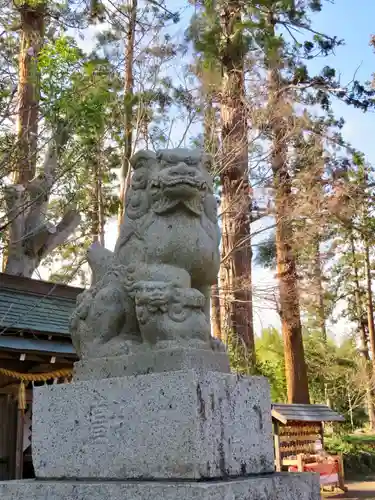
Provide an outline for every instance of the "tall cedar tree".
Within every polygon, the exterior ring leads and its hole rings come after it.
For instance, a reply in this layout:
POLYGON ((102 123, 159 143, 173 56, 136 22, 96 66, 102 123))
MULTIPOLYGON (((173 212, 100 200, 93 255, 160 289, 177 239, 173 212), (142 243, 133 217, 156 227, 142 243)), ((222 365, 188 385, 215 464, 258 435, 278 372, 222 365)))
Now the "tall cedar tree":
POLYGON ((248 121, 244 77, 245 58, 247 53, 246 41, 239 27, 242 22, 242 2, 238 0, 229 2, 214 2, 208 1, 198 2, 201 8, 199 16, 193 18, 190 35, 193 40, 196 52, 207 62, 214 60, 221 70, 221 81, 217 86, 216 97, 220 110, 221 145, 218 175, 220 179, 221 193, 220 211, 222 230, 222 259, 219 276, 220 312, 220 335, 223 339, 229 335, 234 336, 246 349, 250 366, 255 367, 252 295, 252 277, 251 270, 252 256, 249 211, 250 202, 249 195, 248 121))
MULTIPOLYGON (((219 139, 217 129, 217 110, 214 105, 214 98, 212 90, 208 90, 205 94, 206 106, 204 112, 204 151, 211 155, 214 160, 214 164, 217 159, 217 155, 219 150, 219 139)), ((211 288, 211 320, 213 336, 218 339, 222 340, 221 320, 220 307, 221 309, 218 278, 216 282, 211 288)), ((215 166, 214 168, 213 175, 215 175, 215 166)))
POLYGON ((323 267, 324 257, 321 252, 321 244, 326 236, 327 218, 325 207, 324 185, 323 180, 326 168, 325 162, 327 156, 324 150, 324 144, 328 134, 323 118, 313 118, 304 113, 304 122, 299 133, 297 133, 293 143, 293 158, 291 164, 294 180, 295 198, 294 205, 295 219, 294 223, 295 233, 294 242, 296 246, 295 250, 298 260, 299 273, 304 277, 299 279, 300 291, 300 305, 303 311, 307 313, 309 326, 315 330, 320 331, 323 342, 327 341, 325 301, 325 295, 323 283, 323 267))
POLYGON ((293 174, 290 167, 290 138, 293 134, 294 121, 291 116, 294 102, 304 102, 311 105, 318 104, 325 110, 330 109, 330 95, 333 94, 349 103, 367 110, 373 91, 365 88, 355 81, 351 89, 341 89, 335 78, 335 71, 326 66, 318 76, 310 76, 303 61, 317 56, 328 55, 340 43, 336 38, 321 34, 312 29, 309 13, 322 10, 322 0, 302 1, 297 4, 292 0, 280 1, 265 0, 250 2, 248 8, 249 27, 257 46, 263 54, 264 65, 267 75, 268 97, 264 122, 261 126, 265 136, 271 143, 271 162, 275 202, 276 236, 276 259, 278 274, 280 310, 284 343, 285 365, 289 403, 309 403, 308 379, 304 354, 298 285, 296 254, 294 250, 293 209, 293 174), (313 39, 300 43, 297 39, 303 32, 313 39))
POLYGON ((18 104, 17 119, 17 160, 11 168, 13 175, 13 184, 7 187, 5 194, 8 221, 6 225, 9 229, 9 241, 5 269, 5 273, 31 277, 43 258, 59 245, 64 242, 76 228, 80 221, 80 217, 73 208, 68 209, 58 225, 53 227, 46 222, 46 213, 49 197, 56 174, 57 162, 56 157, 57 151, 67 139, 66 132, 61 126, 52 141, 46 156, 43 169, 40 174, 36 175, 36 169, 38 153, 38 131, 40 96, 40 71, 38 62, 44 39, 48 4, 42 0, 31 3, 26 0, 15 4, 19 17, 19 60, 17 100, 18 104))
MULTIPOLYGON (((309 77, 306 66, 301 62, 303 58, 311 59, 316 51, 320 55, 330 53, 337 44, 337 40, 317 33, 310 28, 309 11, 319 11, 322 6, 319 0, 299 2, 297 6, 294 1, 278 1, 265 0, 248 2, 220 2, 220 22, 213 23, 209 33, 195 46, 203 52, 214 54, 220 61, 224 70, 228 67, 228 61, 237 72, 233 76, 236 85, 234 99, 236 106, 237 117, 235 131, 247 122, 243 115, 244 104, 243 75, 244 56, 252 49, 260 53, 267 76, 268 98, 265 115, 265 121, 259 125, 265 136, 271 143, 271 162, 275 195, 275 203, 277 262, 279 285, 280 309, 284 341, 288 394, 289 401, 293 403, 309 403, 309 397, 307 373, 304 357, 296 267, 296 258, 293 251, 292 198, 292 180, 289 164, 289 144, 290 124, 285 111, 291 108, 291 89, 301 92, 305 89, 316 88, 316 94, 309 104, 320 104, 324 107, 329 107, 328 88, 347 101, 358 106, 362 104, 358 97, 361 92, 367 95, 365 90, 356 83, 349 94, 341 90, 334 80, 334 71, 326 67, 319 77, 309 77), (308 34, 313 34, 313 42, 309 40, 301 45, 291 33, 299 33, 304 30, 308 34), (224 27, 230 35, 230 39, 223 37, 224 27), (237 68, 233 63, 241 64, 237 68), (217 46, 216 52, 212 45, 217 46), (210 48, 207 42, 211 42, 210 48)), ((244 157, 239 156, 238 165, 244 165, 244 157)), ((212 2, 202 2, 208 11, 208 3, 212 6, 212 2)), ((235 189, 243 180, 239 178, 235 189)), ((224 181, 221 189, 225 190, 224 181)))
MULTIPOLYGON (((268 70, 268 86, 269 98, 268 103, 272 120, 270 126, 272 144, 271 155, 271 163, 274 183, 275 203, 276 235, 276 255, 279 290, 280 312, 284 345, 285 363, 288 398, 289 403, 309 403, 309 394, 307 372, 304 354, 300 313, 296 260, 293 250, 293 232, 291 216, 292 190, 292 181, 290 175, 288 161, 288 125, 283 115, 285 104, 282 82, 280 53, 277 46, 268 52, 266 63, 268 70)), ((271 10, 266 18, 271 38, 275 37, 276 18, 271 10)))
POLYGON ((373 104, 372 98, 374 91, 363 86, 358 81, 354 81, 350 89, 342 89, 335 79, 335 70, 325 66, 319 76, 310 76, 304 61, 317 56, 328 55, 341 42, 334 37, 327 36, 312 29, 309 13, 322 10, 323 0, 302 1, 297 3, 292 0, 280 1, 265 0, 249 2, 248 11, 249 25, 257 46, 263 54, 268 86, 268 103, 266 117, 262 127, 265 137, 271 141, 271 160, 275 197, 276 239, 276 256, 279 286, 280 310, 284 342, 286 376, 289 403, 309 403, 308 380, 304 355, 299 299, 296 255, 294 249, 292 174, 290 166, 290 138, 293 134, 292 129, 294 121, 289 114, 294 102, 303 102, 308 105, 319 105, 325 110, 330 110, 330 98, 332 94, 350 104, 365 110, 373 104), (297 40, 304 33, 313 40, 307 39, 302 43, 297 40))
POLYGON ((91 7, 93 17, 99 15, 99 19, 106 20, 108 27, 98 35, 97 40, 99 49, 113 66, 116 73, 121 67, 123 71, 123 90, 118 107, 117 119, 122 123, 118 139, 122 143, 119 202, 117 222, 120 228, 124 216, 126 191, 132 174, 130 163, 130 158, 141 141, 144 148, 151 142, 154 148, 162 135, 156 124, 158 112, 164 114, 167 107, 172 104, 169 93, 171 89, 170 78, 163 77, 164 69, 161 65, 176 55, 176 50, 167 31, 168 22, 176 23, 179 19, 177 14, 169 11, 162 0, 155 2, 148 1, 140 3, 136 0, 126 0, 125 5, 122 1, 109 4, 102 3, 98 0, 93 0, 91 7), (153 132, 158 136, 154 141, 153 132), (119 59, 123 61, 119 66, 119 59))
MULTIPOLYGON (((364 301, 364 308, 365 312, 361 328, 367 323, 367 337, 371 350, 371 360, 372 370, 369 368, 372 373, 369 376, 369 384, 371 388, 372 398, 371 402, 372 407, 370 410, 370 400, 368 403, 370 422, 373 431, 375 427, 374 415, 370 412, 374 412, 375 402, 375 392, 373 388, 373 383, 375 379, 375 332, 373 303, 372 280, 372 265, 370 257, 370 246, 374 242, 373 238, 375 223, 373 215, 374 201, 372 190, 368 187, 371 182, 370 178, 373 173, 370 167, 364 164, 362 155, 353 155, 354 165, 356 171, 354 178, 349 179, 349 190, 348 194, 354 202, 354 210, 357 215, 353 218, 352 222, 356 230, 357 240, 361 245, 363 252, 363 267, 365 296, 364 301)), ((355 245, 352 231, 351 242, 352 251, 355 251, 355 245)), ((368 353, 365 361, 370 364, 368 353)))
POLYGON ((375 224, 373 216, 373 196, 370 188, 372 171, 364 164, 362 155, 355 152, 349 157, 343 159, 341 173, 337 178, 334 187, 335 197, 339 200, 341 209, 336 212, 336 230, 334 240, 337 249, 341 250, 341 256, 332 268, 331 293, 335 299, 345 298, 346 306, 343 312, 344 316, 356 324, 359 343, 359 351, 362 356, 364 368, 366 393, 366 401, 371 430, 375 428, 374 390, 373 385, 375 378, 375 363, 373 358, 374 346, 374 322, 372 300, 372 285, 370 251, 370 244, 374 242, 372 236, 375 224))
POLYGON ((371 359, 368 344, 368 327, 364 304, 365 300, 361 289, 359 275, 358 262, 354 237, 353 233, 351 230, 349 235, 350 243, 350 255, 352 262, 352 268, 354 275, 354 299, 355 311, 354 316, 357 321, 360 340, 360 350, 364 359, 366 378, 366 397, 369 422, 371 430, 375 430, 375 413, 374 400, 373 379, 373 375, 371 367, 371 359))
POLYGON ((222 34, 222 84, 220 104, 221 118, 221 135, 222 151, 220 179, 222 188, 221 197, 222 245, 223 260, 220 269, 220 288, 224 292, 224 307, 230 309, 223 315, 227 325, 222 320, 222 325, 235 334, 247 349, 250 362, 254 367, 255 361, 252 298, 252 277, 251 273, 252 255, 249 216, 249 211, 248 128, 248 121, 244 77, 244 69, 246 50, 242 34, 237 27, 241 20, 241 2, 234 1, 221 6, 220 14, 222 34), (230 300, 225 299, 229 294, 230 300))

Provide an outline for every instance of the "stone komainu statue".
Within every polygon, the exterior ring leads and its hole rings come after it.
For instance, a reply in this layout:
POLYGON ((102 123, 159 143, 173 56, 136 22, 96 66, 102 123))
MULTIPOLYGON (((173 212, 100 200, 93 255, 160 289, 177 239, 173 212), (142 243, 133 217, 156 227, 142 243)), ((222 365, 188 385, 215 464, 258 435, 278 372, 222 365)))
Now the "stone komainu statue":
POLYGON ((176 345, 180 346, 218 349, 222 350, 221 344, 215 343, 210 335, 210 286, 215 282, 219 268, 219 233, 217 217, 217 203, 214 196, 212 180, 209 174, 210 158, 197 150, 173 149, 154 152, 144 150, 135 154, 131 161, 134 172, 126 197, 124 221, 113 253, 96 244, 89 249, 88 259, 93 275, 92 286, 77 298, 77 307, 71 319, 72 340, 80 357, 97 357, 130 353, 135 349, 152 346, 159 348, 176 345))

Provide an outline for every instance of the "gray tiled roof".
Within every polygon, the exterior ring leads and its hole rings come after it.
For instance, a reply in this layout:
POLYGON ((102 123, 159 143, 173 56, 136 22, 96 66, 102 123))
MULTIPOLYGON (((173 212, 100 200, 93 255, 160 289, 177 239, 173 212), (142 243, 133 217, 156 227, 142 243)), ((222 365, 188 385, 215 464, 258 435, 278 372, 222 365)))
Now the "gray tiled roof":
POLYGON ((325 405, 303 404, 272 404, 272 417, 284 424, 290 421, 318 422, 322 422, 345 421, 345 418, 325 405))
POLYGON ((72 298, 39 295, 17 290, 3 289, 0 288, 0 334, 4 334, 11 329, 51 333, 59 334, 69 336, 69 318, 72 313, 75 306, 75 300, 72 298))

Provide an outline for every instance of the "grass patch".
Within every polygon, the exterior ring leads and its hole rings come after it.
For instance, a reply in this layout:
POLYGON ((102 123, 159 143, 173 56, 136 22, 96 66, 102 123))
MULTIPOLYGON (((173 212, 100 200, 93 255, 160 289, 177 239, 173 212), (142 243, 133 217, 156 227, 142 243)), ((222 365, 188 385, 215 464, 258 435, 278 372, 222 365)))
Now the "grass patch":
POLYGON ((345 476, 347 478, 355 478, 359 475, 373 475, 375 472, 375 435, 351 435, 349 436, 337 436, 327 437, 325 440, 325 448, 328 453, 333 454, 342 454, 344 462, 345 476), (365 437, 368 439, 356 439, 365 437))
POLYGON ((356 444, 357 443, 375 442, 375 434, 353 434, 351 435, 347 435, 342 437, 343 441, 350 443, 356 444))

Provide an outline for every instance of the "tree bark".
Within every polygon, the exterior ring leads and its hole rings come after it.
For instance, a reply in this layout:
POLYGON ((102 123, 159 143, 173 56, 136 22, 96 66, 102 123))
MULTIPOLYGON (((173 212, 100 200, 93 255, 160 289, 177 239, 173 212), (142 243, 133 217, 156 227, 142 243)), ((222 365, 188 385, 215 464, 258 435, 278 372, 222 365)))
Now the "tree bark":
MULTIPOLYGON (((281 91, 281 81, 278 56, 268 59, 268 73, 269 95, 268 105, 271 118, 269 124, 272 135, 272 144, 271 159, 275 197, 276 239, 276 254, 279 289, 280 313, 284 346, 285 364, 288 400, 289 403, 310 403, 307 370, 304 353, 296 268, 296 260, 293 250, 293 232, 291 216, 292 209, 291 180, 288 169, 287 157, 288 147, 288 126, 284 117, 285 101, 281 91)), ((269 21, 269 28, 274 32, 274 21, 271 15, 269 21)))
POLYGON ((18 89, 17 95, 18 105, 17 133, 18 137, 18 157, 13 179, 15 184, 25 184, 35 177, 37 156, 38 126, 40 91, 40 73, 38 67, 38 57, 43 44, 45 17, 45 2, 30 3, 26 1, 18 8, 21 20, 18 89))
POLYGON ((304 353, 301 322, 295 259, 291 245, 293 233, 287 219, 288 207, 288 199, 291 193, 289 183, 286 179, 279 183, 280 173, 274 168, 276 200, 276 245, 277 271, 279 283, 280 311, 284 348, 288 403, 302 403, 309 404, 309 394, 307 372, 304 353))
POLYGON ((375 331, 374 316, 373 299, 372 286, 371 267, 369 245, 366 237, 364 242, 365 252, 365 264, 366 280, 367 302, 367 307, 368 329, 370 343, 372 356, 373 375, 375 381, 375 331))
MULTIPOLYGON (((322 282, 323 278, 322 269, 320 247, 320 237, 317 230, 313 242, 314 250, 313 265, 314 269, 313 273, 314 287, 314 291, 317 297, 317 304, 316 302, 318 326, 320 330, 322 339, 325 344, 327 343, 327 338, 326 319, 325 308, 324 291, 322 282)), ((324 388, 326 405, 331 408, 331 401, 328 389, 328 381, 324 381, 324 388)), ((325 379, 324 374, 322 379, 325 379)))
MULTIPOLYGON (((205 97, 206 103, 204 118, 204 149, 213 159, 213 164, 216 165, 216 159, 219 148, 219 140, 217 132, 216 112, 213 103, 212 93, 209 91, 205 97)), ((211 288, 211 317, 212 333, 214 337, 222 340, 221 324, 220 295, 220 291, 218 278, 216 282, 211 288)), ((213 172, 211 172, 214 177, 217 173, 214 166, 213 172)))
POLYGON ((323 341, 326 342, 327 340, 326 317, 325 313, 325 309, 324 292, 322 280, 323 280, 321 259, 320 248, 320 239, 318 235, 316 235, 314 243, 314 274, 315 286, 317 294, 318 302, 317 306, 318 312, 318 320, 321 333, 323 341))
POLYGON ((65 129, 54 137, 47 152, 44 164, 39 175, 36 175, 36 168, 38 149, 38 130, 40 87, 40 73, 38 67, 38 59, 43 43, 46 5, 44 1, 35 3, 26 1, 18 5, 21 22, 19 65, 17 134, 18 132, 17 161, 13 168, 13 184, 5 187, 5 200, 7 208, 7 227, 9 234, 5 272, 9 274, 31 277, 43 258, 66 240, 79 224, 80 216, 70 206, 56 227, 46 221, 49 197, 56 177, 57 151, 68 138, 65 129))
POLYGON ((220 292, 218 284, 218 280, 217 283, 211 287, 211 315, 212 333, 214 337, 220 339, 218 340, 225 340, 222 339, 221 322, 220 298, 220 292))
POLYGON ((129 8, 129 18, 125 43, 125 65, 124 88, 124 148, 120 178, 120 187, 118 219, 118 233, 120 229, 124 216, 126 191, 130 181, 131 166, 130 161, 133 148, 133 133, 132 129, 133 123, 133 106, 134 84, 133 70, 134 56, 135 32, 137 17, 137 6, 138 0, 129 0, 128 6, 129 8))
MULTIPOLYGON (((8 220, 14 220, 8 227, 8 246, 6 253, 5 273, 23 275, 23 262, 31 259, 25 258, 22 249, 22 240, 24 236, 25 212, 28 208, 27 185, 34 178, 36 171, 39 111, 40 89, 40 76, 38 66, 38 57, 43 44, 45 17, 45 3, 30 4, 26 1, 18 7, 20 18, 20 43, 17 100, 18 104, 17 115, 17 148, 16 163, 12 168, 12 180, 14 184, 13 188, 7 188, 6 199, 8 214, 8 220)), ((25 263, 26 275, 30 274, 31 262, 25 263)))
MULTIPOLYGON (((367 390, 367 394, 369 411, 369 418, 371 429, 375 431, 375 391, 374 387, 375 375, 375 329, 374 320, 373 299, 372 286, 371 267, 369 249, 369 245, 366 237, 365 242, 365 262, 367 298, 367 313, 368 333, 371 349, 372 374, 369 375, 371 391, 367 390)), ((367 364, 370 364, 369 354, 367 349, 367 364)))
POLYGON ((93 156, 91 160, 92 170, 92 187, 91 212, 90 216, 91 220, 91 233, 93 242, 98 242, 102 245, 104 245, 104 226, 105 222, 104 217, 103 194, 101 163, 101 149, 102 141, 99 136, 92 144, 93 156))
POLYGON ((352 258, 352 264, 354 273, 355 293, 355 302, 359 334, 360 334, 361 353, 363 357, 365 365, 366 381, 366 400, 367 404, 370 428, 371 430, 375 430, 375 415, 374 398, 373 381, 372 383, 373 373, 371 366, 371 361, 368 346, 368 341, 365 323, 363 319, 364 309, 361 297, 361 293, 358 268, 356 260, 356 252, 353 231, 350 234, 350 247, 352 258))
POLYGON ((250 365, 255 365, 255 355, 253 325, 252 294, 252 274, 251 270, 252 256, 249 211, 250 202, 248 176, 248 124, 244 80, 244 56, 241 42, 235 41, 236 25, 241 19, 241 2, 234 1, 222 8, 221 14, 224 50, 222 57, 222 69, 223 73, 221 97, 221 127, 222 153, 220 171, 221 188, 222 260, 220 271, 220 291, 223 297, 223 308, 221 312, 221 328, 234 335, 240 340, 246 349, 250 365))

